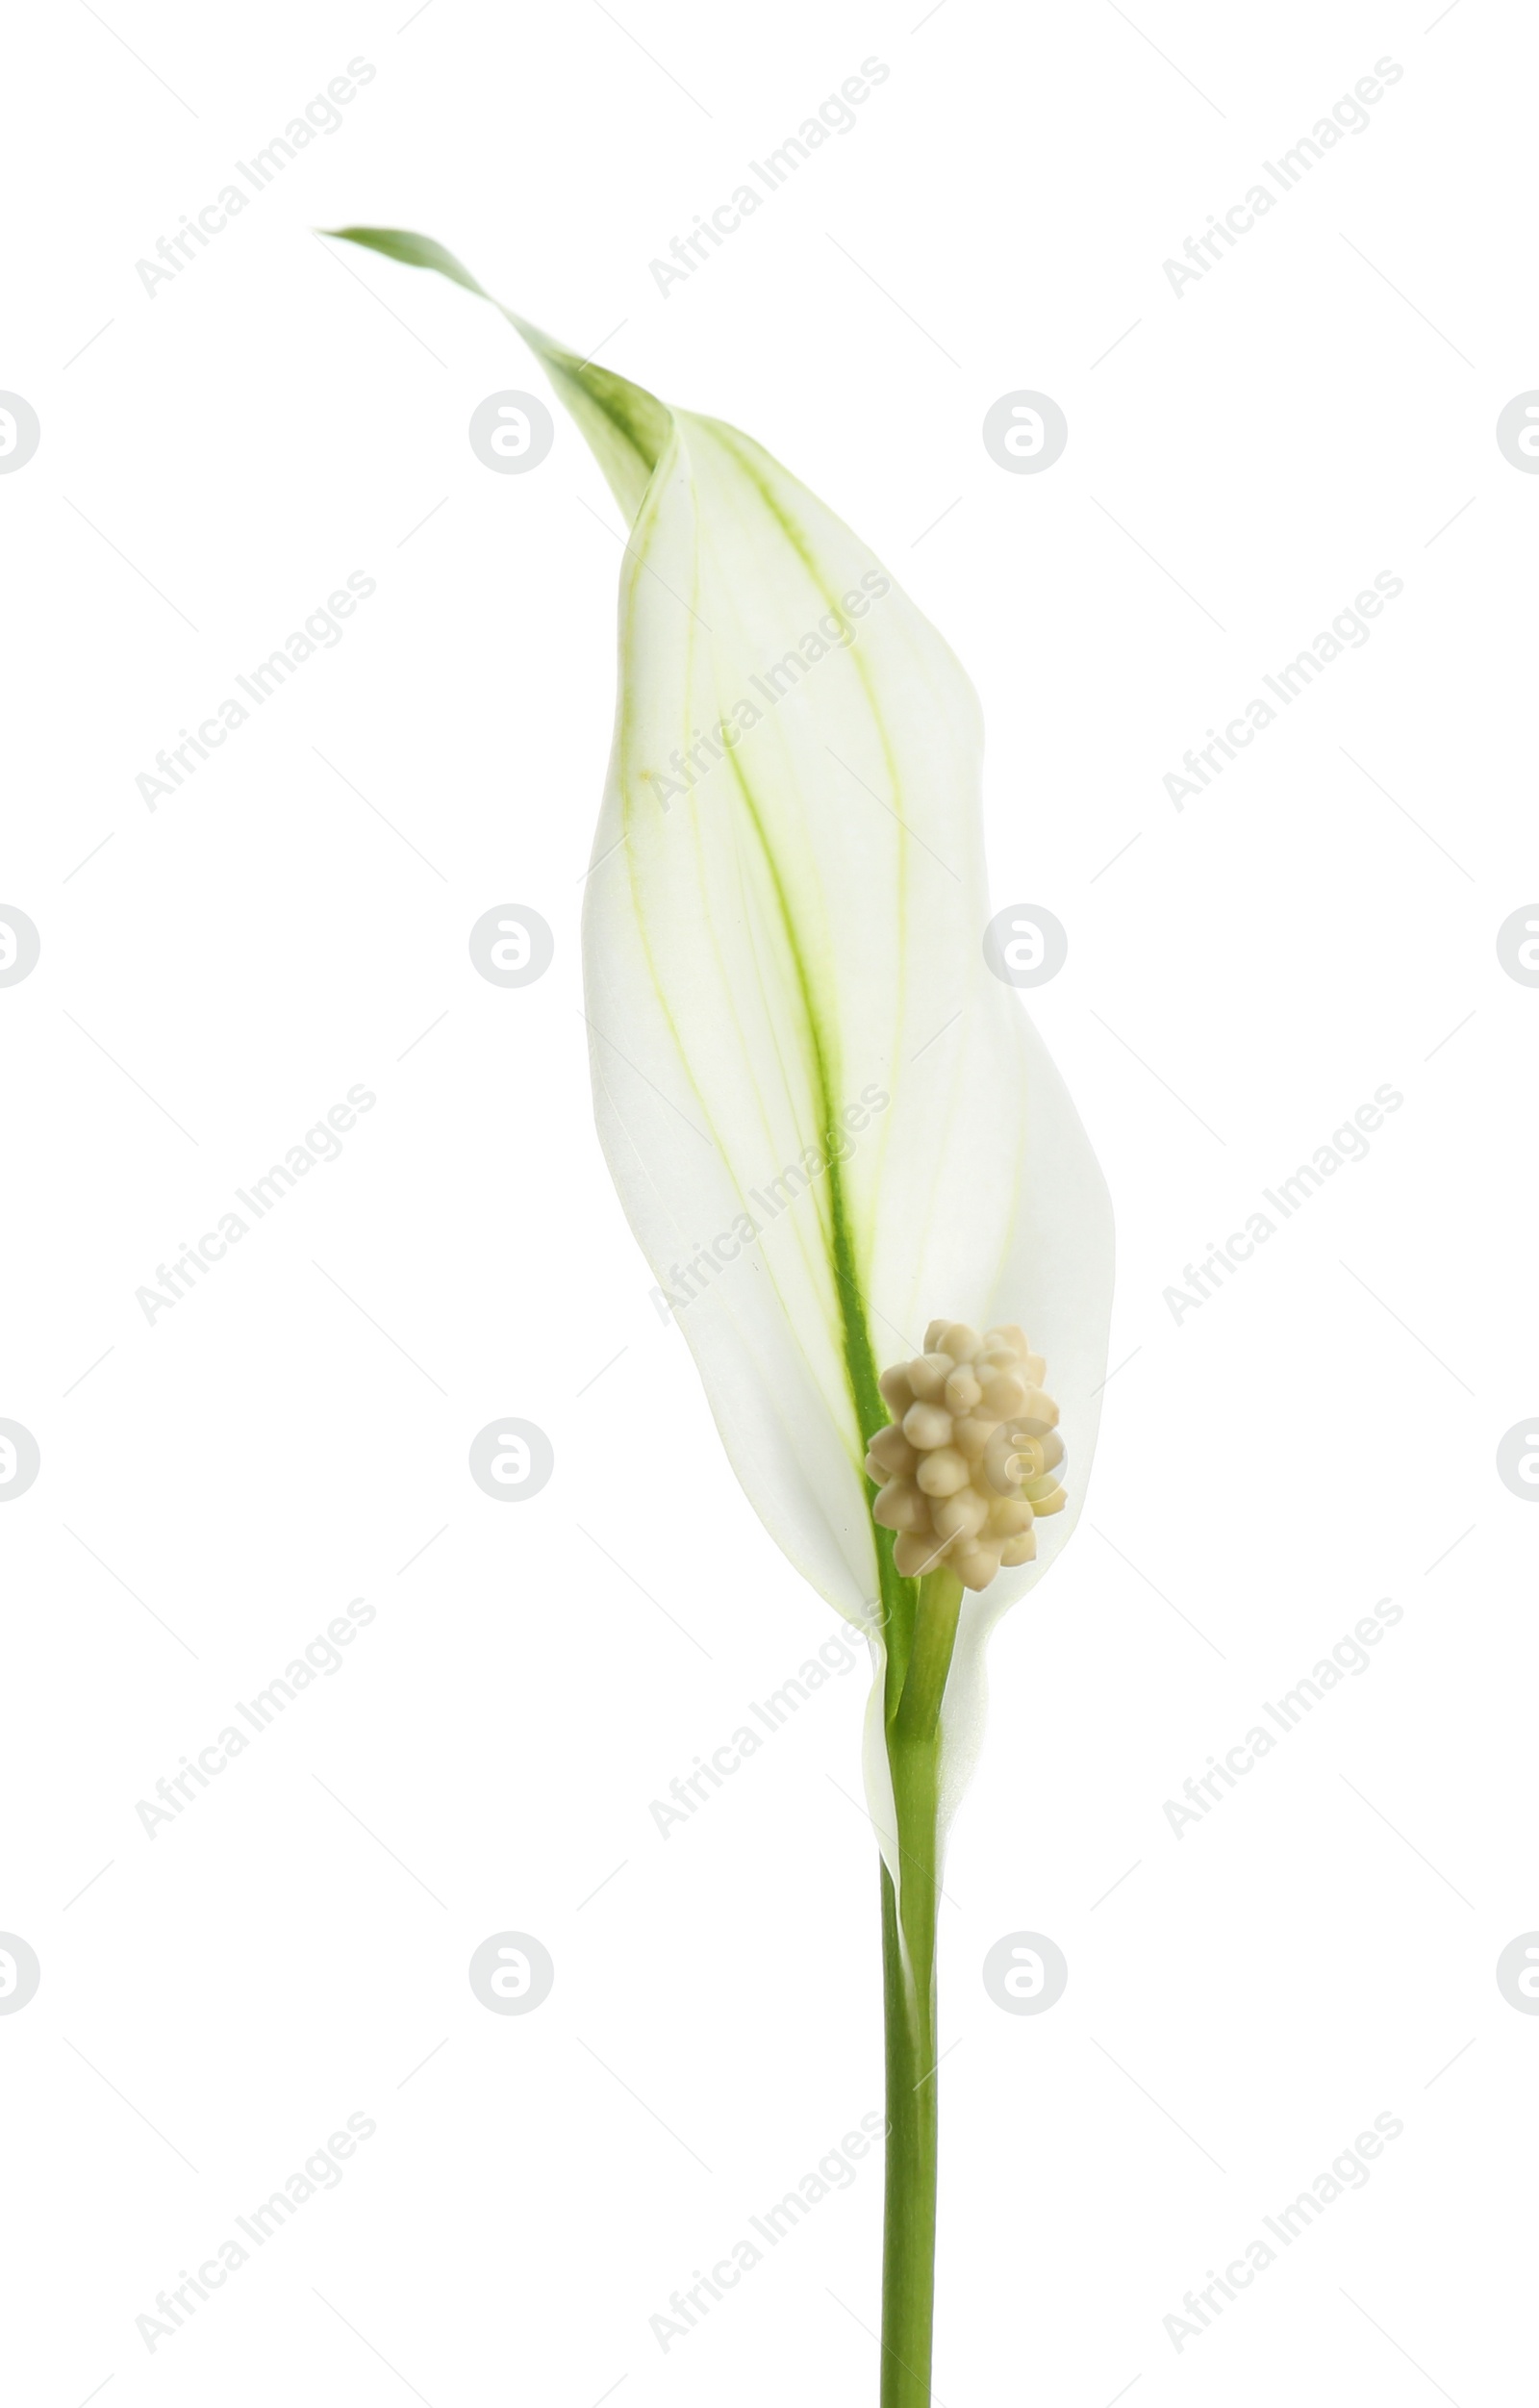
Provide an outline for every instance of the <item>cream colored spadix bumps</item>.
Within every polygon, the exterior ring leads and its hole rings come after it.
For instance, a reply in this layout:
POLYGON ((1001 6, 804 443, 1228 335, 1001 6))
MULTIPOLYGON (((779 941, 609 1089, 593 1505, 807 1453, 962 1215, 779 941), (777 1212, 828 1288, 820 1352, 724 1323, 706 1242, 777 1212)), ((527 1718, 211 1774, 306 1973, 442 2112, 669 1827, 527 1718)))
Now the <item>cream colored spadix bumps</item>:
MULTIPOLYGON (((1113 1257, 1109 1200, 1078 1116, 1015 994, 986 966, 980 712, 967 674, 870 548, 760 444, 725 421, 674 407, 504 311, 542 362, 604 473, 623 519, 615 737, 584 896, 585 999, 596 1123, 622 1208, 694 1356, 728 1457, 766 1530, 805 1579, 869 1637, 875 1670, 865 1740, 867 1788, 881 1848, 888 2138, 881 2378, 883 2408, 928 2408, 936 2193, 936 1913, 944 1832, 979 1740, 986 1633, 1064 1544, 1086 1491, 1105 1367, 1113 1257)), ((844 369, 814 360, 830 457, 870 453, 855 349, 844 369)), ((489 297, 453 256, 422 236, 354 227, 346 239, 489 297)), ((544 709, 541 686, 516 663, 487 707, 490 730, 544 709)), ((747 1559, 724 1571, 723 1611, 764 1610, 765 1568, 747 1559)), ((668 1522, 667 1545, 685 1547, 710 1508, 709 1467, 690 1467, 691 1513, 668 1522)), ((895 492, 882 509, 894 540, 906 540, 927 496, 895 492)), ((538 577, 539 514, 524 518, 509 573, 538 577)), ((561 443, 537 473, 580 487, 583 467, 561 443)), ((1006 596, 1022 570, 1001 531, 997 590, 1006 596)), ((548 812, 549 795, 517 788, 515 810, 548 812)), ((658 1433, 659 1461, 678 1483, 674 1441, 658 1433)))
POLYGON ((877 1524, 897 1534, 894 1553, 897 1572, 921 1578, 946 1561, 965 1587, 980 1591, 1000 1572, 1036 1559, 1036 1517, 1062 1511, 1067 1500, 1057 1473, 1065 1458, 1057 1405, 1042 1386, 1047 1368, 1016 1324, 990 1330, 981 1336, 964 1325, 934 1321, 925 1331, 925 1353, 882 1374, 879 1386, 894 1418, 870 1442, 866 1466, 869 1477, 881 1484, 871 1511, 877 1524))

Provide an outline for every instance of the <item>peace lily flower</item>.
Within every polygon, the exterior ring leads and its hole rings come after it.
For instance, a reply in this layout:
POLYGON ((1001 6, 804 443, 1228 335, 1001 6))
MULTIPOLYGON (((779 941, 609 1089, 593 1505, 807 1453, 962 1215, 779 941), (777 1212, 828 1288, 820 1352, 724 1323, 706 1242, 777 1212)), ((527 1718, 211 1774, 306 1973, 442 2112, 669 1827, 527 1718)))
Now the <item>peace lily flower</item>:
MULTIPOLYGON (((875 1671, 865 1746, 867 1787, 881 1847, 889 2123, 881 2397, 886 2408, 929 2401, 936 2171, 936 1912, 943 1834, 981 1738, 983 1644, 994 1622, 1045 1572, 1074 1527, 1094 1449, 1110 1310, 1112 1237, 1106 1188, 1070 1098, 1017 999, 985 964, 980 711, 966 673, 861 541, 749 436, 673 407, 504 312, 537 354, 596 458, 630 526, 619 594, 620 675, 613 751, 586 896, 585 976, 597 1127, 623 1207, 692 1350, 733 1468, 769 1532, 803 1577, 870 1639, 875 1671)), ((417 235, 351 227, 344 238, 492 296, 440 245, 417 235)))

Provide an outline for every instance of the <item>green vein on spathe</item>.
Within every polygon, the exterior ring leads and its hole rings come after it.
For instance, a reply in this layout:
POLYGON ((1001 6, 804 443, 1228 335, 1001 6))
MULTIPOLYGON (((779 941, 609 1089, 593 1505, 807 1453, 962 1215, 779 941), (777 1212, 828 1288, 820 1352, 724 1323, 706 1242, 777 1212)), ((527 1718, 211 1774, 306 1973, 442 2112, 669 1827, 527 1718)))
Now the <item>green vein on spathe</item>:
MULTIPOLYGON (((909 910, 909 829, 901 808, 903 789, 885 719, 866 662, 856 646, 850 650, 850 664, 864 691, 870 716, 881 751, 894 799, 893 814, 898 832, 896 888, 897 913, 896 951, 899 976, 894 1015, 893 1077, 896 1081, 898 1034, 904 1024, 907 990, 907 936, 909 910)), ((744 453, 744 443, 778 469, 779 465, 763 447, 723 421, 712 419, 704 422, 739 469, 803 566, 812 583, 832 613, 842 613, 842 601, 828 585, 809 538, 775 494, 756 462, 744 453)), ((884 1156, 888 1131, 878 1141, 884 1156)))
MULTIPOLYGON (((694 1075, 663 981, 659 977, 653 954, 643 896, 637 883, 638 864, 633 848, 627 843, 625 850, 633 916, 654 994, 684 1076, 700 1107, 718 1152, 746 1211, 747 1201, 740 1169, 734 1162, 731 1150, 722 1139, 712 1105, 694 1075)), ((647 546, 660 511, 662 486, 655 477, 635 520, 633 544, 628 547, 633 565, 625 594, 627 641, 622 646, 622 659, 629 659, 629 632, 642 573, 647 566, 647 546)), ((633 798, 626 770, 630 752, 629 713, 626 686, 621 680, 622 727, 620 733, 620 799, 623 818, 628 822, 633 798)), ((795 1326, 771 1258, 766 1255, 766 1272, 790 1325, 795 1326)), ((859 1468, 868 1432, 857 1429, 857 1445, 851 1452, 852 1465, 859 1468)), ((797 1223, 797 1242, 809 1273, 813 1267, 797 1223)), ((823 1264, 837 1282, 838 1273, 824 1242, 823 1264)), ((675 421, 670 421, 669 448, 682 443, 675 421)), ((692 660, 695 641, 693 628, 686 631, 685 639, 692 660)), ((878 1570, 880 1576, 880 1542, 872 1526, 873 1545, 878 1555, 878 1570)), ((788 1088, 788 1102, 795 1121, 797 1109, 788 1088)), ((698 849, 698 826, 696 821, 696 857, 704 864, 698 849)), ((698 575, 696 570, 695 598, 699 598, 698 575)), ((816 1380, 818 1371, 806 1358, 816 1380)), ((841 1310, 841 1338, 845 1318, 841 1310)), ((820 1211, 820 1235, 823 1234, 820 1211)))
MULTIPOLYGON (((862 1448, 887 1417, 879 1386, 865 1301, 856 1267, 842 1170, 831 1150, 827 1169, 831 1229, 828 1253, 841 1320, 845 1373, 862 1448)), ((813 1063, 821 1115, 820 1133, 826 1146, 834 1130, 833 1092, 824 1039, 814 1002, 800 942, 778 866, 765 831, 761 814, 735 748, 727 756, 764 855, 795 967, 813 1063)), ((892 1554, 892 1537, 872 1524, 880 1594, 894 1654, 904 1658, 918 1588, 897 1574, 892 1554)), ((869 1506, 877 1490, 862 1469, 869 1506)))
MULTIPOLYGON (((648 971, 651 986, 684 1076, 695 1097, 721 1159, 738 1191, 740 1202, 747 1208, 742 1175, 720 1134, 713 1109, 694 1072, 663 981, 659 978, 648 931, 648 917, 637 880, 638 865, 633 847, 626 843, 626 874, 630 885, 633 918, 648 971)), ((647 556, 661 506, 664 478, 656 471, 638 509, 627 551, 632 565, 624 586, 626 639, 621 658, 629 659, 631 624, 643 575, 649 564, 647 556)), ((623 820, 630 821, 635 779, 627 773, 631 757, 631 730, 628 694, 623 679, 621 687, 620 769, 620 801, 623 820)), ((846 1324, 844 1296, 838 1293, 841 1274, 838 1258, 830 1254, 819 1210, 820 1257, 835 1287, 840 1329, 833 1342, 845 1360, 846 1387, 850 1387, 850 1371, 843 1341, 846 1324)), ((896 1580, 896 1571, 884 1563, 884 1548, 890 1553, 891 1540, 871 1523, 867 1532, 876 1561, 879 1592, 887 1609, 885 1620, 893 1624, 893 1600, 887 1593, 883 1576, 896 1580)), ((851 1467, 863 1481, 869 1505, 874 1494, 861 1472, 864 1445, 873 1424, 856 1429, 856 1445, 850 1449, 851 1467)), ((790 1325, 795 1327, 770 1256, 765 1256, 767 1275, 790 1325)), ((676 418, 670 415, 669 443, 663 460, 664 468, 674 447, 685 448, 676 418)), ((797 1244, 809 1272, 813 1266, 797 1222, 797 1244)), ((692 658, 696 640, 692 627, 684 635, 692 658)), ((787 1092, 794 1120, 796 1116, 795 1103, 787 1092)), ((694 598, 699 599, 697 570, 694 598)))
MULTIPOLYGON (((893 816, 897 829, 898 864, 896 880, 898 988, 894 1016, 893 1077, 896 1080, 898 1034, 904 1024, 908 988, 906 933, 910 900, 910 830, 902 810, 903 787, 889 735, 885 716, 867 663, 856 646, 850 652, 850 666, 863 688, 872 728, 879 745, 893 798, 893 816)), ((734 462, 788 545, 799 558, 813 585, 832 612, 841 608, 838 596, 827 583, 810 537, 781 500, 752 454, 756 454, 773 469, 786 473, 761 444, 725 422, 714 419, 703 422, 734 462)), ((877 1142, 884 1160, 889 1128, 877 1142)), ((932 1218, 936 1201, 933 1189, 929 1208, 932 1218)))
MULTIPOLYGON (((709 934, 723 999, 745 1062, 752 1063, 752 1051, 726 961, 718 924, 711 907, 711 868, 703 839, 701 808, 722 808, 691 793, 685 806, 690 816, 702 923, 709 934)), ((785 1106, 794 1130, 799 1133, 805 1126, 805 1105, 810 1103, 816 1113, 818 1098, 802 1046, 795 1049, 795 1067, 806 1102, 798 1095, 770 1000, 765 966, 756 945, 748 948, 757 976, 757 989, 785 1106)), ((819 1270, 829 1272, 828 1240, 821 1192, 813 1191, 819 1244, 815 1251, 803 1231, 801 1215, 795 1220, 795 1243, 804 1268, 817 1290, 819 1270)), ((729 858, 741 900, 762 905, 762 898, 742 847, 734 840, 729 858)), ((764 1086, 754 1079, 754 1093, 767 1156, 775 1152, 775 1133, 764 1086)), ((770 1252, 765 1252, 765 1268, 789 1320, 793 1318, 770 1252)), ((740 1199, 746 1212, 745 1171, 730 1164, 740 1199)), ((861 1440, 851 1458, 858 1464, 865 1442, 861 1440)), ((709 776, 701 781, 702 792, 709 786, 709 776)), ((801 1351, 813 1369, 805 1345, 801 1351)))
MULTIPOLYGON (((831 1260, 844 1332, 846 1375, 863 1442, 884 1424, 887 1414, 877 1381, 875 1359, 857 1265, 841 1165, 833 1160, 828 1170, 832 1230, 831 1260)), ((833 1128, 833 1100, 827 1061, 804 956, 779 870, 735 749, 727 755, 765 854, 792 952, 815 1062, 825 1139, 833 1128)), ((704 424, 736 465, 831 610, 839 608, 807 536, 782 505, 752 460, 745 456, 736 430, 714 418, 704 424)), ((896 1655, 905 1655, 918 1586, 898 1575, 892 1559, 893 1537, 874 1526, 881 1597, 896 1655), (901 1605, 909 1609, 900 1620, 896 1610, 901 1605)), ((851 661, 863 688, 895 798, 899 805, 902 789, 884 719, 865 663, 852 652, 851 661)), ((901 970, 906 958, 901 937, 907 907, 907 829, 898 807, 894 807, 900 844, 896 890, 900 919, 898 957, 901 970)), ((900 1682, 905 1666, 900 1660, 894 1667, 900 1682)), ((901 988, 895 1022, 902 1020, 901 988)), ((877 1493, 867 1479, 869 1504, 877 1493)))

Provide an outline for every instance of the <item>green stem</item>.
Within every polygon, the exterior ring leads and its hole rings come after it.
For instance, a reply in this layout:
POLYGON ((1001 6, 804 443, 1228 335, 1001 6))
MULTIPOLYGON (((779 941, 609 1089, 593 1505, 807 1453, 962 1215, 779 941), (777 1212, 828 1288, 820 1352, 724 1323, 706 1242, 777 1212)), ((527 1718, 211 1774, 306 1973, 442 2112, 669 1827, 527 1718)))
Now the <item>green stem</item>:
POLYGON ((953 1649, 962 1593, 960 1584, 945 1567, 921 1582, 908 1663, 887 1698, 887 1743, 896 1808, 899 1882, 881 1868, 888 2131, 884 2235, 881 2408, 929 2408, 932 2345, 938 2152, 936 1938, 939 1877, 940 1710, 953 1649))

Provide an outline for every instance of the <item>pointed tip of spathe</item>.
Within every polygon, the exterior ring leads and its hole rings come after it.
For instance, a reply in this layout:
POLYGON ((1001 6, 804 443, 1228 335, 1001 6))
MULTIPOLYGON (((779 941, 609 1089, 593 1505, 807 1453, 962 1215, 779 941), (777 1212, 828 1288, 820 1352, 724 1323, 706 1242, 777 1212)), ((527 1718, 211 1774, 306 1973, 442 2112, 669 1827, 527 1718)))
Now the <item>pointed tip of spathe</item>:
POLYGON ((576 373, 588 365, 562 343, 493 297, 453 253, 434 239, 411 230, 360 225, 350 225, 332 229, 312 229, 317 239, 352 242, 401 264, 440 273, 477 297, 491 302, 549 367, 576 373))
POLYGON ((409 230, 356 225, 318 231, 327 239, 345 241, 372 249, 404 265, 437 271, 481 298, 492 298, 456 257, 434 239, 409 230))

